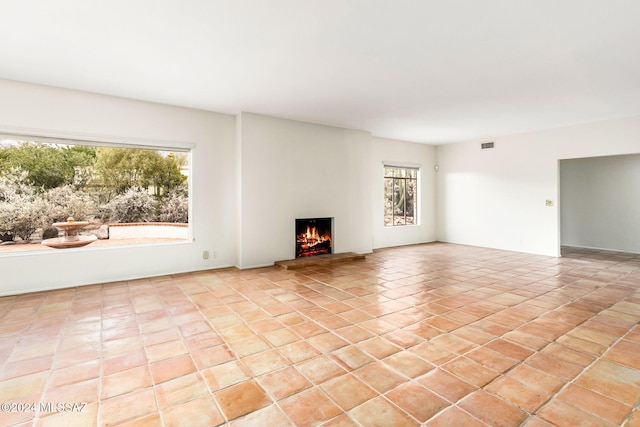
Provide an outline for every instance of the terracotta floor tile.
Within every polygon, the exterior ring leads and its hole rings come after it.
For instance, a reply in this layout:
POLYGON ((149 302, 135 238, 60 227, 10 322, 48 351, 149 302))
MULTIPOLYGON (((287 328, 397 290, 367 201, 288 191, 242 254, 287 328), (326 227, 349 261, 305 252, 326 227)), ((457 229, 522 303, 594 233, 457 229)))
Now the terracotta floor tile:
POLYGON ((535 350, 539 350, 547 346, 550 341, 541 337, 517 330, 506 333, 501 337, 506 340, 524 347, 535 350))
POLYGON ((288 362, 277 350, 274 349, 251 355, 240 360, 247 366, 254 376, 258 376, 286 366, 288 362))
POLYGON ((145 348, 149 362, 155 362, 161 360, 172 358, 181 355, 186 354, 188 351, 184 343, 180 340, 176 340, 154 345, 145 348))
POLYGON ((576 377, 581 372, 583 368, 579 366, 573 365, 551 355, 543 353, 536 353, 526 360, 526 364, 563 379, 570 380, 576 377))
POLYGON ((107 375, 147 364, 148 360, 144 351, 142 350, 132 352, 104 359, 102 364, 103 366, 103 375, 107 375))
POLYGON ((244 339, 248 338, 254 335, 254 332, 250 328, 243 324, 229 328, 220 330, 219 333, 224 339, 227 343, 232 343, 244 339))
POLYGON ((498 339, 486 344, 485 347, 489 349, 505 355, 514 359, 521 361, 525 359, 535 352, 534 351, 525 347, 519 345, 502 339, 498 339))
POLYGON ((315 384, 319 384, 332 378, 345 373, 346 370, 330 358, 326 356, 322 356, 303 362, 297 365, 298 370, 315 384))
POLYGON ((609 426, 613 427, 614 425, 600 418, 594 416, 575 407, 560 400, 554 400, 543 407, 536 413, 537 417, 550 423, 553 425, 575 425, 576 421, 579 420, 579 425, 587 427, 605 427, 609 426))
POLYGON ((401 408, 406 411, 421 422, 425 422, 444 408, 449 405, 446 401, 434 393, 419 385, 414 383, 408 382, 387 393, 386 396, 388 398, 401 408))
MULTIPOLYGON (((364 321, 369 320, 373 318, 373 316, 369 314, 357 309, 350 310, 340 313, 340 316, 354 323, 358 323, 364 321)), ((352 300, 348 302, 352 305, 352 300)))
POLYGON ((523 425, 523 427, 557 427, 542 420, 536 417, 530 417, 523 425))
POLYGON ((363 261, 286 271, 275 267, 239 271, 233 268, 172 275, 0 298, 0 400, 87 399, 92 408, 77 419, 67 414, 11 415, 11 423, 44 426, 66 424, 143 426, 228 423, 213 396, 252 382, 264 388, 265 406, 232 419, 231 425, 414 425, 429 416, 424 425, 501 425, 513 414, 534 413, 521 422, 528 427, 548 427, 579 416, 584 425, 640 424, 640 419, 632 409, 640 397, 640 291, 640 255, 566 248, 559 258, 440 243, 376 250, 363 261), (411 397, 420 391, 427 393, 436 409, 411 397), (366 392, 348 392, 362 386, 366 392))
POLYGON ((338 329, 347 326, 351 325, 351 322, 337 315, 332 315, 317 319, 316 321, 327 329, 332 330, 338 329))
POLYGON ((614 335, 607 334, 592 330, 586 326, 583 325, 571 331, 568 334, 569 336, 578 338, 587 341, 595 343, 605 347, 608 347, 618 338, 614 335))
POLYGON ((456 353, 452 352, 438 344, 435 344, 431 342, 426 342, 410 349, 409 350, 429 362, 436 366, 439 366, 452 360, 457 357, 456 353))
POLYGON ((481 345, 486 343, 495 338, 493 336, 471 326, 465 326, 454 331, 450 334, 470 342, 481 345))
POLYGON ((415 378, 425 373, 434 368, 434 366, 408 351, 404 350, 404 351, 394 354, 384 359, 383 362, 393 368, 398 372, 410 378, 415 378))
POLYGON ((220 425, 224 423, 224 419, 214 403, 213 398, 208 396, 188 402, 181 405, 172 407, 162 411, 162 418, 165 426, 183 426, 204 427, 220 425))
POLYGON ((129 421, 144 417, 157 411, 156 401, 153 390, 149 388, 148 388, 108 399, 101 402, 100 415, 100 420, 102 425, 117 425, 129 421))
POLYGON ((249 327, 253 329, 256 333, 261 334, 271 331, 279 329, 283 327, 283 324, 276 320, 269 318, 257 320, 256 321, 249 323, 249 327))
POLYGON ((596 362, 576 379, 575 383, 587 389, 594 391, 628 405, 633 405, 640 396, 640 371, 626 367, 622 365, 604 360, 601 360, 596 362))
POLYGON ((604 354, 603 358, 634 369, 640 370, 640 343, 625 340, 621 340, 604 354))
POLYGON ((421 425, 417 421, 398 409, 396 406, 383 397, 378 397, 368 401, 361 405, 351 410, 349 413, 351 417, 364 426, 378 427, 399 426, 416 426, 421 425))
POLYGON ((241 358, 247 356, 267 350, 272 347, 260 336, 251 336, 251 337, 231 343, 230 346, 233 350, 237 356, 241 358))
POLYGON ((263 337, 275 347, 279 347, 300 340, 300 337, 287 328, 282 328, 277 330, 264 333, 263 337))
POLYGON ((245 365, 238 361, 232 361, 214 366, 201 371, 202 376, 210 391, 214 392, 218 390, 250 379, 252 375, 249 369, 245 365))
POLYGON ((375 391, 351 374, 347 374, 328 380, 321 385, 321 389, 335 402, 344 410, 346 411, 356 406, 377 395, 375 391))
POLYGON ((281 401, 280 406, 283 411, 293 422, 297 426, 310 426, 317 425, 338 415, 342 412, 340 408, 333 403, 317 388, 312 388, 291 396, 281 401))
POLYGON ((97 359, 96 361, 88 362, 79 365, 71 366, 55 370, 51 374, 48 384, 49 387, 57 387, 99 377, 100 373, 100 363, 97 359))
POLYGON ((385 321, 376 318, 368 320, 359 323, 359 325, 378 335, 381 335, 392 331, 396 329, 393 325, 385 321))
MULTIPOLYGON (((74 349, 83 348, 86 346, 99 345, 101 344, 101 340, 108 341, 112 339, 120 339, 128 337, 128 335, 124 336, 121 334, 114 336, 114 330, 107 330, 100 333, 100 331, 78 335, 64 336, 60 339, 60 343, 57 349, 57 353, 74 349)), ((135 335, 139 334, 136 323, 135 328, 124 329, 127 332, 133 330, 135 335)))
POLYGON ((307 343, 303 341, 300 341, 283 346, 278 349, 286 358, 294 364, 313 358, 320 354, 318 350, 311 346, 307 343))
POLYGON ((384 393, 407 381, 405 376, 399 374, 382 362, 376 362, 371 364, 370 364, 356 370, 353 373, 365 383, 380 393, 384 393))
POLYGON ((192 351, 198 349, 213 347, 224 343, 224 340, 215 332, 211 331, 200 334, 191 336, 185 339, 184 341, 188 349, 192 351))
POLYGON ((459 354, 463 354, 467 352, 477 346, 472 342, 464 339, 451 334, 444 334, 430 340, 430 343, 440 346, 454 353, 459 354))
POLYGON ((310 382, 305 379, 295 368, 287 367, 287 368, 269 373, 258 378, 259 382, 266 391, 276 400, 280 400, 282 399, 312 386, 310 382))
POLYGON ((256 427, 273 426, 292 427, 294 426, 284 413, 275 405, 270 405, 262 409, 257 410, 247 415, 230 422, 231 427, 256 427))
POLYGON ((624 425, 624 427, 636 427, 640 426, 640 411, 639 409, 635 409, 632 413, 628 420, 624 425))
POLYGON ((328 333, 319 334, 307 339, 307 342, 317 349, 323 353, 327 353, 348 345, 349 343, 336 335, 332 333, 328 332, 328 333))
POLYGON ((159 409, 164 410, 169 407, 178 405, 205 396, 208 392, 206 385, 199 375, 194 373, 179 377, 173 380, 167 381, 155 386, 155 391, 157 398, 159 409))
POLYGON ((478 390, 464 399, 459 403, 459 407, 467 411, 474 416, 492 426, 502 426, 507 427, 521 424, 527 418, 527 414, 523 411, 515 406, 510 404, 495 396, 482 390, 478 390))
POLYGON ((291 327, 292 331, 303 338, 308 338, 328 332, 326 331, 328 330, 314 322, 308 321, 310 322, 300 323, 295 325, 291 327))
POLYGON ((568 335, 564 335, 559 338, 556 342, 562 345, 587 354, 597 357, 601 356, 606 350, 607 346, 600 344, 587 340, 568 335))
POLYGON ((396 330, 384 335, 384 338, 393 343, 404 349, 409 348, 424 342, 424 339, 407 331, 403 330, 396 330))
POLYGON ((352 343, 357 343, 366 339, 370 338, 374 336, 374 334, 368 330, 356 325, 351 325, 342 328, 336 329, 334 332, 339 336, 348 341, 352 343))
POLYGON ((230 361, 235 359, 235 356, 230 348, 225 344, 217 346, 200 349, 192 352, 191 355, 192 355, 196 365, 200 369, 202 369, 230 361))
POLYGON ((157 362, 151 363, 150 368, 152 377, 155 384, 158 384, 190 373, 195 372, 196 368, 192 360, 190 355, 186 354, 187 355, 178 356, 174 358, 162 360, 157 362))
POLYGON ((333 352, 331 356, 335 361, 348 370, 353 370, 368 364, 374 362, 374 359, 362 351, 356 346, 350 345, 352 346, 343 347, 333 352))
MULTIPOLYGON (((34 425, 33 421, 38 413, 38 411, 30 412, 32 411, 17 411, 17 405, 14 410, 3 410, 0 414, 0 425, 7 426, 11 426, 28 427, 34 425)), ((10 405, 17 404, 24 404, 31 405, 36 402, 40 401, 41 396, 39 395, 27 396, 13 400, 5 401, 1 403, 10 405)))
POLYGON ((463 325, 459 323, 442 316, 435 316, 423 322, 428 325, 442 331, 446 332, 450 332, 462 326, 463 325))
POLYGON ((485 427, 488 425, 473 417, 472 416, 456 407, 449 407, 423 425, 433 427, 451 427, 455 426, 474 427, 485 427))
POLYGON ((214 394, 215 398, 227 419, 230 420, 237 418, 269 405, 272 401, 256 381, 250 380, 219 391, 214 394))
POLYGON ((82 411, 74 412, 61 412, 48 415, 39 419, 36 425, 39 427, 47 427, 70 426, 76 425, 81 426, 97 426, 98 412, 98 403, 92 403, 82 407, 82 411))
POLYGON ((145 346, 150 346, 180 339, 180 334, 177 328, 171 328, 159 331, 145 334, 142 335, 142 339, 145 346))
POLYGON ((341 414, 327 422, 328 423, 323 424, 323 427, 361 427, 346 414, 341 414))
POLYGON ((477 387, 463 381, 457 377, 441 369, 437 368, 429 372, 418 379, 418 382, 425 387, 452 402, 456 402, 477 389, 477 387))
POLYGON ((604 396, 581 387, 574 384, 570 384, 558 394, 558 399, 586 412, 601 418, 615 425, 620 425, 630 412, 631 407, 604 396))
POLYGON ((386 357, 396 353, 402 350, 401 348, 382 338, 378 337, 373 338, 359 343, 358 346, 359 348, 372 356, 378 359, 382 359, 386 357))
POLYGON ((53 363, 53 355, 46 355, 46 356, 12 362, 8 363, 1 368, 0 373, 0 381, 1 381, 26 375, 51 370, 53 363))
POLYGON ((509 377, 505 376, 497 379, 487 386, 485 389, 524 410, 532 413, 548 400, 552 395, 529 387, 524 384, 509 377))
POLYGON ((564 384, 563 380, 555 376, 535 368, 529 366, 525 364, 521 364, 514 368, 506 374, 507 377, 520 382, 535 390, 548 394, 552 394, 558 391, 564 384))
POLYGON ((446 370, 467 382, 478 387, 483 387, 499 375, 499 373, 484 367, 478 363, 470 359, 464 357, 460 357, 442 366, 442 369, 446 370))
POLYGON ((517 360, 492 350, 485 347, 480 347, 465 354, 465 357, 475 361, 483 366, 496 372, 504 372, 521 362, 517 360))
POLYGON ((149 372, 149 368, 145 365, 103 376, 102 379, 102 391, 101 398, 106 399, 148 387, 152 385, 152 380, 149 372))
POLYGON ((420 322, 408 326, 403 329, 411 333, 424 339, 430 339, 438 336, 442 334, 442 331, 424 322, 420 322))
POLYGON ((9 362, 13 362, 40 357, 47 355, 53 355, 55 352, 58 345, 59 338, 45 338, 40 342, 29 344, 23 344, 16 346, 8 359, 9 362))
POLYGON ((594 356, 573 349, 556 343, 553 343, 541 350, 541 354, 549 354, 573 365, 579 366, 583 368, 591 364, 595 360, 594 356))

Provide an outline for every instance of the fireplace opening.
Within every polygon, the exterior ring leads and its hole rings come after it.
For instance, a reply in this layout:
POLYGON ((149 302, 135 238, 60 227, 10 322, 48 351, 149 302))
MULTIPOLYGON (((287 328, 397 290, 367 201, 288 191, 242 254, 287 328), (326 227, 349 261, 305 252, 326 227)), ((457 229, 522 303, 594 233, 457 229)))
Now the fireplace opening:
POLYGON ((311 218, 309 219, 296 219, 296 258, 332 253, 332 218, 311 218))

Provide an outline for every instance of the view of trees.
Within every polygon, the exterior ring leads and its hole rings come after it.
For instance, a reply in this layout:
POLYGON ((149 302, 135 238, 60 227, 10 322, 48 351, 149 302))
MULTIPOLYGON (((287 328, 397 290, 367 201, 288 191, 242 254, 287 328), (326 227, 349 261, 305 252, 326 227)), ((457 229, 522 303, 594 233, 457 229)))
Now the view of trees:
POLYGON ((385 226, 411 225, 416 224, 417 214, 417 180, 418 170, 413 168, 392 167, 384 166, 384 222, 385 226))
POLYGON ((71 215, 77 220, 100 220, 104 222, 188 222, 188 201, 187 178, 181 171, 182 166, 187 166, 187 157, 185 153, 132 148, 102 147, 56 144, 26 141, 6 141, 0 141, 0 240, 27 240, 38 230, 46 230, 55 222, 65 221, 71 215))

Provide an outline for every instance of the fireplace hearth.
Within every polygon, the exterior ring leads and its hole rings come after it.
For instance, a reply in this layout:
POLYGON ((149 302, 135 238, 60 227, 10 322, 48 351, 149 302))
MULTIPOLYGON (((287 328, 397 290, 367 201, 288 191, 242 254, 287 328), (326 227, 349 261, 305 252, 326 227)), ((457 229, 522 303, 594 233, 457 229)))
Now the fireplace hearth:
POLYGON ((304 219, 296 219, 296 258, 327 254, 331 254, 333 249, 332 232, 333 218, 308 218, 304 219))

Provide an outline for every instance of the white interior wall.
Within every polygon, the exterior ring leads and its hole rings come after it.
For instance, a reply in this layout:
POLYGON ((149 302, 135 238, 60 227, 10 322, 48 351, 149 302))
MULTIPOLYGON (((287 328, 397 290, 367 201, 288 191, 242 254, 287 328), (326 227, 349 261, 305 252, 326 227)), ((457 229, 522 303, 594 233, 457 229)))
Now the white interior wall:
POLYGON ((295 258, 295 218, 334 217, 334 253, 353 252, 366 253, 372 251, 369 171, 370 159, 370 135, 365 132, 282 119, 242 112, 240 119, 242 140, 239 152, 242 175, 239 183, 240 207, 238 213, 241 231, 239 242, 239 267, 246 268, 269 265, 275 261, 295 258))
POLYGON ((436 161, 436 147, 428 145, 374 137, 371 141, 371 175, 369 179, 372 186, 372 216, 373 248, 379 248, 436 241, 436 211, 435 207, 436 175, 434 168, 436 161), (418 225, 395 227, 384 227, 384 188, 383 167, 385 163, 403 166, 418 166, 420 170, 418 215, 420 219, 418 225))
POLYGON ((480 143, 485 141, 473 141, 456 144, 439 146, 437 152, 440 169, 437 178, 437 200, 438 240, 442 241, 556 256, 560 255, 560 234, 558 205, 559 193, 558 163, 560 159, 638 153, 640 149, 640 116, 605 121, 495 138, 495 149, 481 150, 480 143), (555 204, 550 207, 545 205, 546 200, 550 200, 555 204))
POLYGON ((185 243, 158 245, 74 249, 7 254, 0 257, 0 295, 122 280, 235 265, 235 218, 233 210, 225 208, 234 203, 234 117, 201 111, 8 81, 0 79, 0 91, 3 101, 0 105, 0 132, 100 140, 116 142, 152 144, 156 146, 192 146, 191 180, 193 205, 191 220, 194 239, 185 243), (202 250, 217 251, 217 259, 202 260, 202 250))
POLYGON ((560 159, 640 153, 640 116, 496 138, 496 149, 480 151, 480 141, 433 147, 371 137, 370 133, 243 113, 239 117, 1 80, 0 91, 5 102, 0 105, 0 132, 171 146, 192 146, 192 241, 178 244, 76 249, 0 256, 0 295, 120 280, 235 265, 242 268, 264 265, 294 256, 294 221, 295 217, 335 217, 335 252, 369 252, 374 248, 424 242, 436 240, 559 256, 558 163, 560 159), (421 226, 390 229, 382 225, 382 179, 380 174, 383 161, 421 165, 422 177, 421 226), (216 251, 218 257, 202 261, 202 250, 216 251), (438 163, 441 171, 432 174, 433 163, 438 163), (547 198, 556 204, 546 208, 547 198))
POLYGON ((640 154, 621 156, 613 156, 564 160, 560 161, 561 202, 561 241, 562 245, 613 250, 636 253, 640 253, 640 154))

